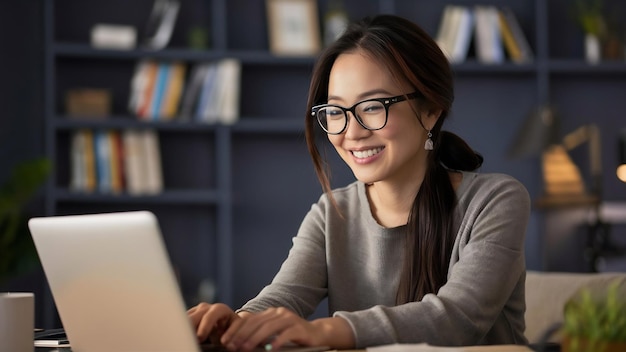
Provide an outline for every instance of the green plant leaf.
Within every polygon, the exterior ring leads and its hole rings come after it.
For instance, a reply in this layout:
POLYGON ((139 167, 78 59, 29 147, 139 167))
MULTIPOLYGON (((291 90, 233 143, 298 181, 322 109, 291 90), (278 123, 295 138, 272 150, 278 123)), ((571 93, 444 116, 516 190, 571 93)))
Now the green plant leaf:
POLYGON ((36 261, 37 257, 27 228, 26 221, 22 216, 23 208, 45 181, 51 171, 51 164, 48 159, 41 158, 24 162, 18 165, 13 169, 9 179, 0 188, 0 254, 0 282, 32 266, 36 261))
POLYGON ((626 342, 626 285, 619 286, 622 280, 616 279, 605 287, 585 287, 578 291, 566 304, 564 308, 564 321, 562 331, 571 338, 571 343, 576 346, 578 338, 585 340, 586 345, 594 351, 599 351, 605 342, 626 342))

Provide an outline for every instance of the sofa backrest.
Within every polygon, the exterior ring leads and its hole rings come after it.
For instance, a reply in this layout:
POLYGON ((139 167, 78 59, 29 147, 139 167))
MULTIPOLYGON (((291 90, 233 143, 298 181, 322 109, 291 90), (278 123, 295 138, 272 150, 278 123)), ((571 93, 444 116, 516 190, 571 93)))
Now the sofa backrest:
MULTIPOLYGON (((596 287, 605 286, 619 278, 621 286, 626 287, 626 273, 580 273, 548 272, 528 271, 526 279, 526 311, 525 315, 526 325, 525 335, 531 344, 539 342, 546 331, 557 323, 563 322, 563 310, 566 302, 584 286, 596 287)), ((560 338, 559 334, 555 334, 548 339, 549 342, 558 342, 560 338)))

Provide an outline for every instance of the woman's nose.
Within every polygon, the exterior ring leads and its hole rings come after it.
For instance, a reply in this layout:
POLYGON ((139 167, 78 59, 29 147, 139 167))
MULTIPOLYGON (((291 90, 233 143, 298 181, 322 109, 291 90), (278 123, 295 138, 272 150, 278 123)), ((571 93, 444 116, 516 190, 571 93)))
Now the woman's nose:
POLYGON ((369 135, 371 131, 363 127, 352 113, 353 112, 347 112, 347 126, 345 132, 345 138, 356 139, 362 138, 369 135))

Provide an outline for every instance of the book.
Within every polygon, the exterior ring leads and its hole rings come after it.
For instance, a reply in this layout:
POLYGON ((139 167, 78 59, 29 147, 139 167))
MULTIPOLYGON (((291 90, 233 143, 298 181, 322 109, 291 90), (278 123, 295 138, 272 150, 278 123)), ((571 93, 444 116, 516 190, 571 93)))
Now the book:
POLYGON ((502 43, 499 15, 498 9, 492 5, 474 5, 475 23, 475 40, 476 54, 478 61, 484 64, 499 64, 504 62, 504 51, 502 43))
POLYGON ((451 63, 460 63, 466 60, 468 54, 474 26, 474 12, 469 8, 465 6, 458 6, 454 6, 454 14, 452 18, 457 23, 453 28, 454 30, 452 43, 450 47, 450 57, 449 59, 451 63))
POLYGON ((184 120, 190 120, 195 113, 195 107, 197 104, 207 71, 210 65, 211 64, 203 63, 202 64, 198 64, 192 67, 186 86, 185 85, 179 112, 179 119, 184 120))
POLYGON ((451 46, 451 42, 453 19, 454 5, 449 4, 444 7, 435 40, 438 45, 446 57, 450 58, 451 46))
POLYGON ((81 131, 83 134, 85 139, 84 146, 84 159, 86 182, 85 187, 85 191, 89 192, 93 192, 96 190, 97 186, 96 163, 96 159, 94 143, 94 131, 86 129, 81 131))
POLYGON ((161 192, 163 188, 163 183, 160 148, 158 134, 152 130, 139 130, 129 129, 122 132, 122 137, 124 148, 124 164, 126 191, 131 195, 143 195, 156 194, 161 192))
POLYGON ((450 62, 451 63, 460 63, 465 61, 468 55, 474 29, 474 12, 468 6, 454 5, 448 4, 444 9, 441 22, 436 37, 436 41, 450 62))
POLYGON ((163 120, 170 120, 175 118, 177 114, 185 79, 186 67, 182 62, 174 62, 170 64, 169 75, 165 92, 160 105, 159 117, 163 120))
POLYGON ((506 52, 511 60, 514 62, 519 63, 522 58, 521 50, 514 37, 512 33, 511 28, 507 22, 502 12, 503 11, 499 11, 499 18, 500 26, 502 34, 502 38, 506 52))
POLYGON ((161 105, 168 84, 169 76, 170 64, 162 62, 158 64, 158 69, 151 100, 149 110, 146 117, 150 120, 156 120, 160 119, 161 105))
POLYGON ((150 109, 152 103, 153 95, 155 88, 159 65, 157 62, 151 60, 146 62, 145 67, 143 67, 140 73, 142 75, 136 80, 138 80, 137 84, 138 94, 137 100, 135 104, 136 109, 135 112, 139 119, 149 119, 150 109))
POLYGON ((220 65, 222 71, 221 80, 221 89, 223 93, 221 99, 221 103, 219 111, 220 121, 225 124, 233 124, 238 120, 239 116, 241 69, 241 62, 236 59, 223 59, 220 65))
POLYGON ((86 139, 82 130, 79 130, 72 133, 71 139, 70 154, 71 168, 70 189, 74 191, 87 191, 86 163, 85 159, 86 139))
POLYGON ((95 191, 96 187, 94 144, 93 132, 88 129, 80 129, 72 133, 70 144, 70 183, 69 188, 73 191, 89 193, 95 191))
POLYGON ((140 141, 140 132, 132 129, 129 129, 122 131, 121 135, 124 151, 124 156, 123 160, 124 168, 124 182, 126 191, 132 195, 139 195, 143 193, 144 168, 142 164, 142 160, 143 156, 141 151, 142 147, 140 141))
POLYGON ((216 83, 218 79, 218 66, 217 62, 211 62, 208 67, 204 77, 201 90, 198 99, 195 116, 196 121, 209 122, 213 122, 217 121, 217 116, 207 116, 212 113, 210 104, 215 102, 215 97, 217 94, 216 83))
POLYGON ((124 174, 123 161, 123 147, 120 136, 118 131, 111 130, 107 132, 109 149, 109 158, 111 185, 111 191, 116 194, 121 193, 124 189, 124 179, 123 172, 124 174))
POLYGON ((240 78, 241 74, 241 64, 239 60, 232 58, 225 58, 211 63, 207 68, 198 101, 195 116, 197 121, 208 123, 215 123, 220 122, 226 124, 231 124, 237 121, 239 114, 240 78))
POLYGON ((143 181, 144 184, 142 189, 145 194, 159 194, 163 189, 161 158, 159 138, 157 132, 150 130, 145 130, 140 132, 141 152, 141 158, 145 172, 143 181))
POLYGON ((148 65, 149 60, 141 60, 136 63, 133 75, 131 79, 130 88, 130 95, 128 103, 128 111, 133 114, 137 113, 140 102, 140 98, 145 84, 145 71, 148 65))
POLYGON ((110 157, 110 147, 109 143, 108 132, 103 130, 98 130, 94 132, 94 147, 96 159, 96 168, 97 190, 102 193, 109 193, 111 190, 111 180, 110 157))
POLYGON ((513 62, 519 64, 531 62, 533 60, 534 56, 533 52, 529 43, 514 12, 507 6, 499 8, 499 19, 501 27, 503 40, 509 56, 513 62))

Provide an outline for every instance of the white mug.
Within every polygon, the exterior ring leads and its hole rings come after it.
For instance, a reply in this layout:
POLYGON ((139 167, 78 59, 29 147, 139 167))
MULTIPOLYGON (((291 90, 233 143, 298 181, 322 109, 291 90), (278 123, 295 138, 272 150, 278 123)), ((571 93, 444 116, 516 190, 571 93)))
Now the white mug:
POLYGON ((27 351, 32 352, 34 349, 34 293, 0 293, 0 352, 23 352, 27 351))

